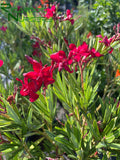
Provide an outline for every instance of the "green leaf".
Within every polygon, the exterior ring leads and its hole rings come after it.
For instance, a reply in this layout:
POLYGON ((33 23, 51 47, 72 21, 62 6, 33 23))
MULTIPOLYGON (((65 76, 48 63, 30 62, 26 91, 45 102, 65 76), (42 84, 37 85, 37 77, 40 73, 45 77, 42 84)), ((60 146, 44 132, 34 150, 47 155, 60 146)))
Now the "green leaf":
POLYGON ((102 133, 103 136, 109 134, 113 129, 115 125, 117 117, 113 119, 112 119, 108 125, 107 124, 103 132, 102 133))
POLYGON ((120 144, 114 143, 111 143, 107 146, 111 149, 118 150, 120 150, 120 144))
POLYGON ((90 129, 91 134, 95 137, 95 139, 99 140, 100 136, 99 138, 95 131, 93 127, 87 118, 87 123, 90 129))
POLYGON ((1 98, 4 103, 6 107, 7 113, 10 117, 10 120, 11 118, 14 122, 19 124, 20 126, 21 124, 21 120, 19 115, 18 112, 16 112, 14 108, 10 105, 8 101, 6 101, 2 96, 1 98))
POLYGON ((12 149, 16 146, 19 146, 16 144, 7 144, 9 143, 6 144, 4 143, 0 145, 0 152, 8 149, 12 149))
POLYGON ((28 114, 27 123, 28 127, 30 127, 32 123, 32 112, 33 112, 31 108, 30 109, 28 114))
MULTIPOLYGON (((105 110, 104 118, 103 119, 103 123, 108 123, 110 119, 111 113, 111 107, 107 105, 106 109, 105 110)), ((104 107, 105 107, 105 106, 104 105, 104 107)))
POLYGON ((105 147, 106 149, 107 145, 104 143, 106 142, 99 142, 97 146, 96 147, 96 148, 100 148, 105 147))
POLYGON ((59 136, 55 137, 55 140, 65 145, 67 148, 74 149, 73 144, 66 140, 64 136, 62 135, 57 135, 59 136))
POLYGON ((11 125, 13 123, 10 121, 8 121, 0 118, 0 128, 1 128, 11 125))
POLYGON ((106 137, 105 135, 105 140, 107 143, 111 143, 115 138, 114 134, 112 133, 108 134, 106 137))
POLYGON ((74 159, 78 160, 78 158, 73 155, 68 155, 68 158, 74 159))
POLYGON ((95 131, 99 138, 101 137, 99 131, 98 126, 96 120, 93 121, 93 126, 95 131))

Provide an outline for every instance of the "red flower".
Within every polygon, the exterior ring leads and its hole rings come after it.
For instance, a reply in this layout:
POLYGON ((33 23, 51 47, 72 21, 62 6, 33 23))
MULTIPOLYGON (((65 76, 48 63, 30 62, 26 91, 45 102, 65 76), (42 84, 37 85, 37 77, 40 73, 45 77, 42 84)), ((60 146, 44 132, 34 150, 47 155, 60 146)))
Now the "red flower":
POLYGON ((90 52, 91 52, 91 56, 94 57, 98 57, 105 56, 101 54, 93 48, 92 48, 90 52))
POLYGON ((3 61, 1 59, 0 62, 0 68, 3 64, 3 61))
POLYGON ((70 44, 69 46, 70 50, 72 50, 76 48, 76 45, 74 44, 70 44))
POLYGON ((89 50, 88 49, 88 44, 87 46, 86 42, 82 42, 84 43, 77 48, 76 47, 74 44, 72 44, 68 47, 72 50, 69 52, 68 58, 69 57, 70 60, 71 58, 73 62, 78 62, 84 58, 84 59, 88 57, 90 54, 89 50))
POLYGON ((62 20, 65 21, 67 20, 70 21, 73 26, 74 22, 74 19, 70 19, 73 17, 70 10, 67 10, 66 13, 67 17, 62 20))
POLYGON ((69 63, 70 64, 77 62, 81 62, 80 61, 83 63, 87 63, 90 59, 95 57, 99 57, 104 56, 98 52, 97 52, 93 47, 90 51, 86 42, 82 42, 84 43, 78 47, 75 46, 75 44, 71 44, 69 45, 70 51, 68 55, 69 63))
POLYGON ((36 80, 36 81, 39 86, 38 88, 41 87, 42 82, 43 84, 45 87, 45 88, 50 84, 54 83, 55 81, 53 78, 53 70, 51 66, 47 66, 46 64, 43 68, 41 61, 40 63, 35 60, 34 61, 31 57, 27 56, 26 57, 30 64, 31 63, 33 66, 33 70, 35 70, 27 73, 22 74, 24 75, 24 76, 30 79, 36 80), (40 82, 40 86, 39 84, 40 82))
POLYGON ((42 63, 40 62, 38 62, 30 57, 26 55, 25 56, 29 63, 31 63, 33 66, 33 70, 38 73, 39 73, 42 68, 42 63))
POLYGON ((1 28, 0 26, 0 30, 4 31, 4 33, 7 29, 7 27, 2 26, 1 28))
POLYGON ((106 35, 102 40, 103 41, 99 41, 100 43, 104 43, 106 47, 107 46, 110 46, 110 44, 112 40, 113 39, 108 39, 106 35))
POLYGON ((40 89, 40 85, 39 84, 39 88, 37 82, 34 80, 30 80, 32 81, 28 82, 28 78, 25 77, 24 80, 24 84, 23 81, 21 79, 17 78, 16 79, 16 80, 21 82, 22 86, 21 87, 20 94, 23 96, 29 96, 29 100, 32 102, 33 102, 38 99, 39 95, 35 93, 40 89))
MULTIPOLYGON (((40 75, 40 79, 41 78, 45 88, 48 88, 46 87, 50 84, 52 84, 56 81, 53 79, 53 70, 51 66, 44 66, 41 71, 40 75)), ((38 78, 38 80, 39 80, 39 79, 38 78)))
POLYGON ((71 19, 69 18, 72 18, 72 15, 70 10, 68 8, 66 12, 67 18, 71 19))
POLYGON ((36 50, 35 50, 32 52, 33 56, 38 55, 38 51, 36 50))
POLYGON ((113 41, 115 37, 113 35, 113 37, 108 39, 108 37, 107 36, 103 37, 100 35, 95 36, 102 39, 102 40, 98 42, 106 44, 104 45, 111 48, 110 49, 108 52, 111 54, 113 52, 113 48, 111 47, 110 46, 111 42, 113 41))
POLYGON ((113 51, 113 49, 112 46, 108 52, 109 52, 110 55, 113 51))
POLYGON ((63 68, 67 71, 71 73, 74 71, 71 71, 69 67, 67 66, 69 65, 67 57, 64 51, 61 50, 51 55, 50 56, 50 57, 52 61, 52 66, 53 66, 55 62, 55 65, 56 63, 55 68, 58 68, 58 71, 61 71, 63 68))
POLYGON ((49 18, 54 16, 56 13, 56 7, 54 5, 50 8, 45 9, 46 13, 47 12, 45 16, 45 17, 49 19, 49 18))
POLYGON ((50 56, 50 57, 53 61, 58 63, 61 62, 62 62, 62 60, 67 58, 67 57, 64 51, 61 50, 51 55, 50 56))

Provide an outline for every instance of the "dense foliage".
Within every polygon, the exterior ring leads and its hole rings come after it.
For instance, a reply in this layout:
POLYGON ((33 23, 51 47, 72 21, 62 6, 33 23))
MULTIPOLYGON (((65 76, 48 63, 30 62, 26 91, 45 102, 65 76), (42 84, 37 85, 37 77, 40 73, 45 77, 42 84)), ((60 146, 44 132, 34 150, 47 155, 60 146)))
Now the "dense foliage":
POLYGON ((5 9, 0 10, 1 15, 0 28, 0 73, 1 77, 0 82, 0 153, 0 159, 25 160, 29 159, 34 160, 62 160, 66 159, 87 160, 99 159, 106 160, 113 157, 119 160, 120 158, 120 86, 120 28, 119 17, 117 10, 119 6, 117 1, 108 2, 103 0, 101 1, 97 0, 96 3, 89 1, 79 1, 78 6, 78 13, 73 14, 73 10, 67 9, 63 14, 59 9, 60 5, 56 2, 51 3, 47 0, 33 1, 21 1, 17 0, 14 2, 2 2, 5 9), (5 12, 6 8, 13 16, 8 21, 8 12, 5 12), (10 3, 12 11, 5 6, 6 3, 10 3), (16 20, 16 12, 19 16, 19 21, 16 20), (105 27, 106 24, 113 24, 109 26, 105 27), (98 10, 101 6, 102 10, 98 10), (99 2, 102 5, 98 6, 99 2), (90 10, 91 7, 95 10, 90 10), (106 17, 103 18, 103 13, 106 17), (91 6, 88 7, 89 2, 91 6))

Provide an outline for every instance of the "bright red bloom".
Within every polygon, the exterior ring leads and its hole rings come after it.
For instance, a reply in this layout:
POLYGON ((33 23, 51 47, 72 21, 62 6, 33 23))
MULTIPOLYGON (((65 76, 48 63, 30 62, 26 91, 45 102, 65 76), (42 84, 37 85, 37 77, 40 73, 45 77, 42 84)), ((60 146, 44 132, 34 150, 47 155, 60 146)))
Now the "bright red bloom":
POLYGON ((67 8, 66 14, 69 19, 72 18, 72 15, 70 10, 68 9, 67 8))
MULTIPOLYGON (((49 84, 53 84, 55 81, 53 78, 53 70, 51 66, 44 66, 41 71, 40 75, 40 79, 41 78, 43 83, 45 87, 46 88, 49 84)), ((39 79, 38 78, 38 80, 39 80, 39 79)))
POLYGON ((56 7, 54 5, 50 8, 45 9, 46 13, 47 12, 45 16, 45 17, 49 19, 49 18, 54 16, 56 13, 56 7))
POLYGON ((111 47, 110 46, 111 42, 113 41, 115 37, 113 35, 113 37, 108 39, 108 37, 107 36, 103 37, 100 35, 95 36, 102 39, 102 40, 98 42, 106 44, 104 45, 111 48, 110 49, 108 52, 111 54, 113 52, 113 48, 111 47))
POLYGON ((103 39, 102 35, 97 35, 96 37, 103 39))
POLYGON ((53 70, 51 66, 47 66, 46 64, 43 68, 41 61, 40 63, 35 60, 34 61, 31 57, 27 56, 26 57, 29 63, 31 63, 33 66, 33 70, 35 70, 27 73, 22 74, 24 75, 24 76, 30 79, 32 79, 37 80, 35 81, 39 84, 40 82, 40 86, 41 88, 41 83, 44 83, 42 84, 46 87, 45 88, 50 84, 54 83, 55 81, 53 78, 53 70))
POLYGON ((50 57, 53 61, 58 63, 61 62, 62 62, 62 60, 67 58, 67 57, 64 51, 61 50, 51 55, 50 56, 50 57))
POLYGON ((58 68, 58 71, 61 71, 63 68, 67 71, 71 73, 74 71, 71 71, 69 67, 67 66, 69 65, 67 57, 64 51, 61 50, 51 55, 50 56, 50 57, 52 61, 52 66, 53 66, 55 62, 55 65, 56 63, 55 68, 58 68))
POLYGON ((74 44, 70 44, 69 46, 70 50, 72 50, 76 48, 76 45, 74 44))
POLYGON ((25 56, 29 63, 31 63, 33 66, 33 70, 38 73, 39 73, 42 68, 42 63, 40 62, 38 62, 30 57, 26 55, 25 56))
POLYGON ((0 26, 0 30, 4 31, 4 33, 7 29, 7 27, 2 26, 1 28, 0 26))
POLYGON ((94 57, 98 57, 105 56, 101 54, 93 48, 92 48, 90 52, 91 52, 91 56, 94 57))
POLYGON ((108 51, 110 55, 113 51, 113 48, 111 47, 112 48, 108 51))
POLYGON ((65 21, 67 20, 70 21, 73 26, 74 23, 74 19, 70 19, 74 16, 72 15, 70 10, 67 10, 66 13, 67 17, 62 20, 65 21))
POLYGON ((68 55, 69 63, 70 64, 75 62, 79 62, 80 61, 86 63, 92 58, 97 57, 99 57, 104 56, 98 52, 97 52, 93 47, 90 51, 86 42, 82 42, 84 43, 78 47, 75 46, 75 44, 71 44, 69 45, 70 51, 68 55))
POLYGON ((0 62, 0 68, 3 64, 3 61, 1 59, 0 62))
POLYGON ((99 41, 100 43, 104 43, 106 47, 107 46, 110 46, 110 44, 112 40, 113 39, 108 39, 106 35, 102 40, 103 41, 99 41))
POLYGON ((68 47, 72 50, 69 52, 68 58, 73 60, 73 62, 80 62, 78 61, 82 60, 83 56, 84 58, 84 59, 90 55, 90 53, 88 49, 88 44, 87 46, 86 42, 82 42, 84 43, 77 48, 74 44, 72 44, 68 47))
POLYGON ((28 82, 28 78, 25 77, 24 80, 24 84, 23 81, 21 79, 17 78, 16 79, 16 80, 21 82, 22 86, 21 87, 20 94, 23 96, 29 96, 29 100, 32 102, 33 102, 38 99, 39 95, 35 93, 40 89, 40 85, 38 88, 38 85, 36 81, 34 80, 30 80, 32 81, 28 82))

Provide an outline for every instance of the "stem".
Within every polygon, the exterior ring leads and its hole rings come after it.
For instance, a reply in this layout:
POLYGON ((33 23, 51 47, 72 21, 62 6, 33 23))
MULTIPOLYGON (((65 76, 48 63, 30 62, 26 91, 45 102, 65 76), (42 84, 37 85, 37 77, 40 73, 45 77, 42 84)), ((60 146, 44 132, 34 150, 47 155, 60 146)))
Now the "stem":
POLYGON ((74 111, 73 109, 73 114, 75 117, 75 118, 78 122, 81 128, 82 128, 82 127, 78 114, 79 116, 78 109, 78 105, 76 108, 77 112, 77 116, 74 111))
POLYGON ((81 128, 82 138, 84 137, 84 131, 86 119, 85 118, 83 114, 82 116, 83 124, 82 122, 83 126, 82 124, 83 127, 81 128))
POLYGON ((83 93, 84 93, 84 89, 83 80, 83 71, 82 64, 79 62, 78 64, 80 69, 81 75, 81 85, 83 93))

